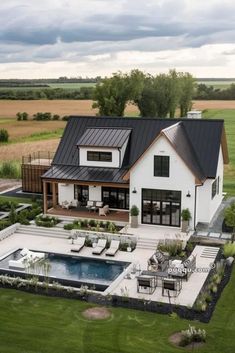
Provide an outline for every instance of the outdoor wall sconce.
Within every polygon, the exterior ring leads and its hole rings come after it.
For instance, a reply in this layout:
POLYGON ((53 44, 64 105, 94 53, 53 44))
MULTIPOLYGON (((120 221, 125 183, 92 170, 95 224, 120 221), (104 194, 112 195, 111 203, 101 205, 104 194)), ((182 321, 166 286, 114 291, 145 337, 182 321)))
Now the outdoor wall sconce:
POLYGON ((132 193, 136 194, 137 192, 136 188, 134 186, 134 190, 133 188, 132 193))
POLYGON ((186 196, 187 197, 191 197, 190 191, 189 190, 186 196))

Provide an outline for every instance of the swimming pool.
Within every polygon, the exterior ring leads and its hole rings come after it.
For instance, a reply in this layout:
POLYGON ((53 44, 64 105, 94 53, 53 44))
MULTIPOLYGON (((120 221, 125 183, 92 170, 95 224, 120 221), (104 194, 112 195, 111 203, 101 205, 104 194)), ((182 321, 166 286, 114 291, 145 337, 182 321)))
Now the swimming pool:
MULTIPOLYGON (((104 291, 125 269, 130 263, 125 262, 105 260, 60 254, 50 253, 46 253, 46 259, 49 264, 48 274, 46 274, 50 279, 50 281, 56 281, 64 285, 79 287, 82 285, 86 285, 90 288, 100 291, 104 291)), ((43 269, 43 266, 37 266, 37 269, 21 270, 9 268, 9 260, 17 260, 21 258, 21 249, 18 249, 0 260, 0 274, 13 274, 24 278, 30 274, 37 274, 40 278, 46 275, 43 269)))

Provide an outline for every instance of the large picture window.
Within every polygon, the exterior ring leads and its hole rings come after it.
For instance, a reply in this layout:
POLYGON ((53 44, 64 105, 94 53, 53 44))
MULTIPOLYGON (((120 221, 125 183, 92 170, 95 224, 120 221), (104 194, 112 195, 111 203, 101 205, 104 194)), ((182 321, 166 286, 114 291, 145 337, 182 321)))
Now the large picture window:
POLYGON ((102 152, 92 151, 88 151, 87 154, 87 160, 90 161, 97 161, 108 162, 112 162, 112 152, 102 152))
POLYGON ((169 177, 169 156, 154 156, 154 176, 159 177, 169 177))

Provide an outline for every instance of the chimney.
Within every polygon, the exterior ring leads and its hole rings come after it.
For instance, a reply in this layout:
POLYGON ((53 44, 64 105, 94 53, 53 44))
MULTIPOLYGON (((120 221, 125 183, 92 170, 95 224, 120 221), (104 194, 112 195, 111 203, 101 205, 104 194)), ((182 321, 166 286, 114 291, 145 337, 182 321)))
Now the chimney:
POLYGON ((193 110, 188 112, 187 113, 187 118, 190 119, 202 119, 202 111, 197 110, 193 110))

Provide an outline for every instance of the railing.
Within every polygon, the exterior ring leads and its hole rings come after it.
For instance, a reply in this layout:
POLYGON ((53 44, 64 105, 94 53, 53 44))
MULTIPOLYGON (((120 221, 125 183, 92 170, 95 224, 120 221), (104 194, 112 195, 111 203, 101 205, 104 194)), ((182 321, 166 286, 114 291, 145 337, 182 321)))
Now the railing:
POLYGON ((18 223, 16 223, 8 227, 1 231, 0 232, 0 241, 1 241, 13 234, 14 234, 19 227, 21 225, 18 223))
POLYGON ((50 165, 54 157, 55 153, 55 152, 38 151, 22 157, 22 165, 29 164, 29 165, 33 164, 38 165, 50 165))

